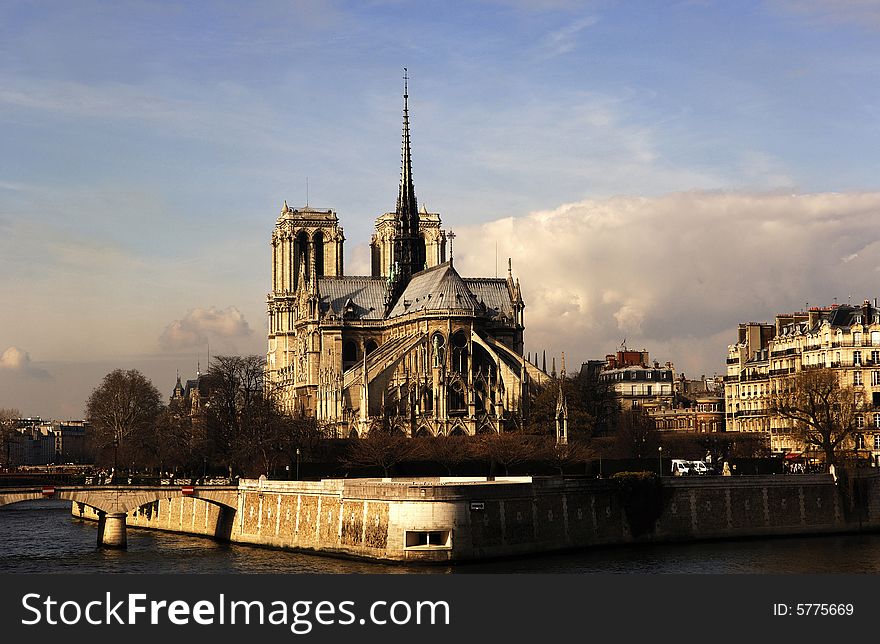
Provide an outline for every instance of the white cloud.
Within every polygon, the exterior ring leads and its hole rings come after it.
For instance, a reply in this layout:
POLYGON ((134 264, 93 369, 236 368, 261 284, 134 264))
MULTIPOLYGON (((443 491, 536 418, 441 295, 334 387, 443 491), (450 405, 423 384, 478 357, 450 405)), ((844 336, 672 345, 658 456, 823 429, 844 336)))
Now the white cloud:
POLYGON ((580 33, 585 29, 594 25, 599 21, 597 17, 587 16, 573 21, 563 27, 552 32, 547 35, 542 43, 545 56, 549 57, 558 56, 574 50, 577 45, 577 40, 580 33))
POLYGON ((210 340, 219 340, 222 348, 234 347, 234 341, 248 338, 252 332, 243 314, 233 305, 221 310, 214 307, 192 309, 181 319, 172 321, 165 329, 159 339, 160 348, 166 351, 175 351, 205 347, 210 340))
POLYGON ((15 346, 9 346, 0 356, 0 370, 12 372, 28 378, 37 379, 51 379, 49 372, 44 369, 34 366, 31 360, 29 353, 15 346))
POLYGON ((648 349, 656 359, 673 361, 678 368, 693 374, 723 372, 726 345, 735 341, 737 323, 754 320, 771 320, 776 313, 802 308, 807 303, 819 305, 877 296, 876 268, 880 266, 880 193, 791 195, 787 194, 695 191, 650 198, 620 197, 603 200, 589 200, 456 230, 456 267, 465 275, 494 275, 494 242, 498 243, 499 265, 510 255, 515 275, 521 278, 526 306, 526 351, 546 348, 550 354, 563 351, 576 360, 600 358, 626 340, 630 347, 648 349))

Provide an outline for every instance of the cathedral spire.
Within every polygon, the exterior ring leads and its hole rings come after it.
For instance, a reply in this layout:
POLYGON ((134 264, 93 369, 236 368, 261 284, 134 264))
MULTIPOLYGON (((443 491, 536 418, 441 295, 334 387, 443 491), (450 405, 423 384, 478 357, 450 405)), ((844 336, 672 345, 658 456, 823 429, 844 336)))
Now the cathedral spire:
POLYGON ((408 79, 407 68, 404 68, 404 79, 405 83, 404 94, 402 149, 401 154, 402 160, 400 184, 396 210, 398 217, 415 220, 416 226, 415 230, 404 231, 404 233, 418 233, 418 210, 412 174, 412 166, 408 108, 408 79))
POLYGON ((405 288, 413 274, 425 269, 425 245, 420 233, 419 215, 412 173, 411 145, 408 109, 408 70, 404 67, 404 92, 403 125, 401 157, 401 172, 398 197, 395 214, 392 259, 385 300, 387 311, 391 308, 405 288))

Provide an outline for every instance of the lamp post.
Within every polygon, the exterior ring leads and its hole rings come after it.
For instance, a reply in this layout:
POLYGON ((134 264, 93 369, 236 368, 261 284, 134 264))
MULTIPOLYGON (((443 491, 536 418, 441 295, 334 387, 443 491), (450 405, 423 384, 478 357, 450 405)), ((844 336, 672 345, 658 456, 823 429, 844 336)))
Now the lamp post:
POLYGON ((296 480, 299 480, 300 476, 300 455, 301 451, 299 447, 296 450, 296 480))
POLYGON ((115 432, 113 441, 114 451, 114 466, 113 471, 114 477, 118 470, 118 449, 120 441, 118 432, 115 432))
POLYGON ((662 476, 662 446, 658 446, 658 474, 661 478, 662 476))

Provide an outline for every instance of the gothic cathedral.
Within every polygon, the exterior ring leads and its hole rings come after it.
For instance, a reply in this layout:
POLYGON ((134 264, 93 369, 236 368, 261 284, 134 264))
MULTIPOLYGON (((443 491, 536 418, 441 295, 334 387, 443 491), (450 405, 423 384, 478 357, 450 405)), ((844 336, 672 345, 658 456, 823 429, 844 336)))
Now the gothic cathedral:
POLYGON ((520 426, 527 411, 529 386, 548 382, 547 374, 523 358, 524 305, 518 280, 514 280, 509 264, 507 278, 462 278, 446 255, 447 236, 438 213, 418 210, 412 174, 407 90, 404 86, 402 165, 396 211, 379 216, 371 243, 372 276, 345 276, 343 269, 343 232, 335 211, 310 208, 291 209, 285 202, 272 234, 272 291, 267 298, 269 328, 267 366, 270 384, 278 389, 284 407, 290 414, 314 417, 330 437, 362 437, 377 428, 413 436, 504 432, 520 426))

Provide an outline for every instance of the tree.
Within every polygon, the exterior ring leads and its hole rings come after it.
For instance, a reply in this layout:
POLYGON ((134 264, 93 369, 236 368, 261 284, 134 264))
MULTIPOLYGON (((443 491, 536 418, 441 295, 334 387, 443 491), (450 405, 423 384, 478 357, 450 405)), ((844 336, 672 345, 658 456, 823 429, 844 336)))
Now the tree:
POLYGON ((254 473, 259 470, 268 475, 273 471, 280 460, 289 458, 293 433, 289 420, 280 412, 276 392, 265 380, 265 360, 262 356, 216 356, 207 372, 209 395, 204 407, 207 421, 208 439, 216 458, 230 469, 239 469, 254 473))
POLYGON ((861 397, 852 387, 842 385, 837 373, 833 369, 821 368, 801 371, 783 380, 779 390, 772 394, 770 404, 770 412, 791 421, 793 433, 807 446, 813 446, 824 453, 826 464, 830 466, 836 462, 838 452, 856 428, 856 419, 861 408, 861 397))
MULTIPOLYGON (((576 375, 561 380, 568 407, 569 438, 587 438, 607 432, 609 427, 613 425, 614 417, 617 412, 617 399, 613 388, 609 383, 599 380, 597 375, 581 372, 576 375)), ((556 422, 556 409, 559 392, 560 379, 557 379, 539 388, 529 403, 529 410, 525 431, 531 434, 555 434, 556 422)))
POLYGON ((190 402, 182 399, 173 399, 163 410, 158 419, 155 428, 155 439, 151 443, 153 449, 147 454, 149 461, 147 465, 158 468, 162 473, 168 469, 182 469, 191 473, 202 473, 206 449, 205 424, 200 418, 192 416, 190 402))
POLYGON ((414 439, 419 457, 438 464, 443 467, 448 475, 452 476, 456 467, 473 457, 472 439, 465 436, 442 436, 414 439))
POLYGON ((615 441, 620 455, 627 458, 642 458, 655 455, 658 446, 655 422, 644 409, 634 408, 620 413, 615 432, 615 441))
POLYGON ((163 408, 160 394, 154 385, 138 371, 117 369, 106 375, 99 386, 91 393, 86 406, 86 417, 89 422, 94 447, 102 451, 112 447, 114 469, 118 468, 119 452, 121 447, 123 457, 127 462, 139 450, 156 440, 155 427, 157 419, 163 408))
POLYGON ((13 465, 12 448, 14 441, 16 420, 20 418, 20 413, 18 409, 10 408, 0 408, 0 457, 5 467, 10 467, 13 465))
POLYGON ((544 437, 540 452, 542 459, 555 468, 560 475, 564 474, 566 468, 576 465, 582 465, 598 456, 598 452, 591 445, 586 442, 574 440, 564 444, 557 444, 554 438, 544 437))
POLYGON ((517 433, 496 433, 478 435, 477 451, 490 466, 490 471, 495 463, 503 467, 504 475, 508 474, 511 467, 540 457, 540 439, 535 436, 524 435, 517 433))
POLYGON ((408 438, 400 432, 378 427, 370 431, 366 437, 352 440, 346 460, 347 464, 353 466, 381 467, 384 477, 390 476, 390 471, 395 465, 412 457, 416 454, 417 446, 414 439, 408 438))

